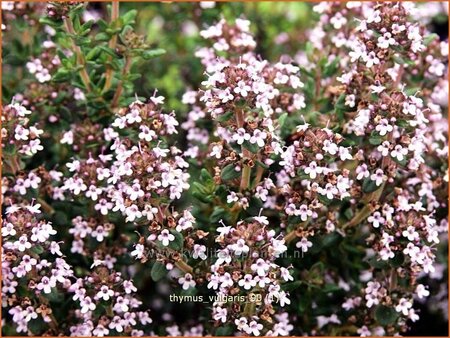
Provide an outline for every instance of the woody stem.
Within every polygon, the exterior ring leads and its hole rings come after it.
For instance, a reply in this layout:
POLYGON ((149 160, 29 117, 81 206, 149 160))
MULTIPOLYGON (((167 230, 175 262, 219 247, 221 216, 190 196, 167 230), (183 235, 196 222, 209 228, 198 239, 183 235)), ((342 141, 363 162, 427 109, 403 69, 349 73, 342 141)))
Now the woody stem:
MULTIPOLYGON (((247 189, 250 183, 251 171, 251 167, 245 162, 251 158, 251 154, 249 150, 247 150, 242 144, 241 148, 243 156, 242 171, 242 173, 240 185, 240 191, 247 189)), ((236 120, 238 128, 243 128, 245 123, 244 116, 244 111, 241 109, 237 109, 236 114, 236 120)))

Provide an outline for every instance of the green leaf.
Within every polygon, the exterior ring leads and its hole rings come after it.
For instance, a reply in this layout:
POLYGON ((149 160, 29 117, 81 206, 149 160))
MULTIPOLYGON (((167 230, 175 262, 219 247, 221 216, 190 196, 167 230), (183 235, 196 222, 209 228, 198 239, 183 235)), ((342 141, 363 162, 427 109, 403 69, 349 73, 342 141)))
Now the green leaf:
POLYGON ((60 68, 55 74, 52 78, 52 81, 57 82, 63 82, 68 81, 71 77, 73 73, 68 70, 64 68, 60 68))
POLYGON ((202 182, 209 183, 213 181, 213 178, 209 172, 206 168, 202 168, 201 170, 200 177, 202 182))
POLYGON ((38 336, 46 329, 48 324, 47 324, 43 321, 41 316, 39 316, 37 317, 39 318, 30 320, 27 324, 28 328, 34 335, 38 336))
POLYGON ((222 180, 230 180, 238 178, 241 176, 241 173, 235 170, 235 166, 234 164, 230 164, 226 166, 222 169, 222 171, 221 176, 222 180))
POLYGON ((40 245, 35 245, 33 246, 32 246, 30 250, 35 253, 39 255, 43 253, 44 251, 43 247, 40 245))
POLYGON ((223 114, 219 115, 216 119, 218 122, 225 122, 229 120, 233 117, 234 114, 233 111, 228 111, 223 114))
POLYGON ((169 243, 169 247, 175 250, 181 250, 183 247, 184 242, 184 238, 182 234, 179 232, 174 230, 170 230, 170 233, 175 237, 174 241, 173 241, 169 243))
POLYGON ((377 258, 378 257, 372 257, 367 260, 367 262, 368 264, 373 267, 379 269, 383 269, 388 267, 388 263, 387 262, 377 258))
POLYGON ((363 192, 368 193, 378 190, 381 186, 382 185, 378 186, 376 185, 375 181, 374 181, 369 178, 365 178, 363 182, 362 188, 363 192))
POLYGON ((375 318, 380 325, 385 326, 394 324, 398 317, 398 313, 396 312, 394 308, 383 305, 378 305, 375 311, 375 318))
POLYGON ((221 326, 216 330, 215 335, 220 336, 230 336, 234 333, 232 325, 224 325, 226 326, 221 326))
POLYGON ((285 123, 288 116, 288 113, 283 113, 283 115, 282 113, 278 119, 278 122, 281 128, 283 127, 285 123))
POLYGON ((137 10, 134 9, 129 11, 123 15, 122 14, 123 23, 126 25, 134 23, 136 17, 138 13, 137 10))
POLYGON ((204 203, 211 203, 213 199, 213 196, 206 195, 202 193, 197 191, 193 191, 192 193, 193 197, 194 197, 200 201, 204 203))
POLYGON ((245 141, 243 144, 244 147, 251 152, 256 154, 257 153, 258 153, 260 149, 258 145, 255 143, 253 144, 248 141, 245 141))
POLYGON ((228 219, 228 214, 226 210, 224 208, 216 206, 210 216, 210 222, 213 223, 217 223, 219 220, 224 219, 224 220, 228 219))
POLYGON ((396 268, 402 266, 404 262, 405 258, 404 254, 401 252, 397 252, 394 257, 395 258, 390 259, 389 262, 390 265, 396 268))
POLYGON ((256 160, 255 163, 256 165, 262 167, 264 169, 268 169, 269 167, 269 166, 260 161, 256 160))
POLYGON ((155 262, 152 267, 150 275, 151 275, 152 280, 156 282, 160 280, 167 274, 167 271, 166 266, 159 262, 155 262))
POLYGON ((108 47, 104 46, 98 46, 98 48, 99 48, 106 53, 112 56, 116 56, 116 54, 114 50, 108 47))
POLYGON ((106 33, 102 32, 96 35, 94 40, 97 41, 109 41, 110 39, 110 35, 106 33))
POLYGON ((47 25, 54 28, 59 27, 61 24, 59 22, 55 21, 48 17, 43 17, 39 19, 39 22, 44 25, 47 25))
POLYGON ((380 145, 383 141, 383 139, 379 136, 373 136, 369 137, 369 143, 373 145, 380 145))
POLYGON ((425 46, 427 46, 432 42, 437 39, 439 39, 439 36, 435 33, 433 33, 429 35, 424 38, 423 42, 425 46))
POLYGON ((324 71, 323 72, 323 76, 326 78, 334 75, 336 72, 338 68, 340 59, 339 57, 336 57, 333 61, 325 65, 324 71))
POLYGON ((303 283, 303 281, 298 280, 296 281, 285 284, 281 286, 282 290, 290 292, 300 287, 303 283))
POLYGON ((167 52, 163 49, 155 49, 151 50, 145 51, 142 53, 142 57, 146 60, 161 56, 162 55, 166 53, 167 52))

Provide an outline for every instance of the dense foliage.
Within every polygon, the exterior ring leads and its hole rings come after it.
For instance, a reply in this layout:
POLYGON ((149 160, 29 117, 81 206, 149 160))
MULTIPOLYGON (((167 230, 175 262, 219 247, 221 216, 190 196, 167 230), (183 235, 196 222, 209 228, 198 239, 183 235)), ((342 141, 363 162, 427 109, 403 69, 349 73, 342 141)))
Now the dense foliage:
POLYGON ((383 2, 308 3, 85 3, 65 1, 44 3, 2 2, 3 35, 2 184, 2 329, 4 335, 140 336, 145 335, 265 335, 388 335, 420 333, 420 317, 434 315, 436 334, 446 335, 447 302, 448 158, 448 30, 440 28, 448 21, 445 5, 383 2))

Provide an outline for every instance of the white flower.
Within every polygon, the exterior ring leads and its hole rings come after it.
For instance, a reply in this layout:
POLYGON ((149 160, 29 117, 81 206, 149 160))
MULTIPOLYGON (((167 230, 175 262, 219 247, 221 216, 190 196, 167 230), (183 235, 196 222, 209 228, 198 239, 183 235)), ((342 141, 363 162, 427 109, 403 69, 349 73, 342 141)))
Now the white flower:
POLYGON ((144 251, 144 245, 140 244, 136 244, 135 248, 136 249, 131 252, 131 256, 136 256, 136 259, 141 259, 143 257, 144 251))
POLYGON ((243 239, 238 239, 236 243, 230 246, 230 248, 234 251, 235 255, 240 255, 243 253, 248 253, 249 251, 249 247, 245 244, 245 240, 243 239))
POLYGON ((96 309, 96 305, 93 303, 91 298, 90 297, 86 297, 80 300, 81 312, 83 314, 87 313, 89 311, 93 311, 96 309))
POLYGON ((370 177, 372 181, 375 181, 376 185, 376 186, 380 186, 386 178, 382 169, 377 169, 374 175, 373 173, 370 177))
POLYGON ((253 136, 251 136, 250 141, 250 143, 255 144, 256 142, 259 147, 264 147, 265 143, 264 141, 267 137, 267 133, 258 129, 255 129, 253 133, 253 136))
POLYGON ((211 275, 210 280, 207 286, 208 289, 214 288, 212 289, 216 290, 219 286, 220 280, 219 276, 215 275, 211 275))
POLYGON ((186 273, 185 276, 178 279, 178 283, 183 286, 181 287, 185 290, 189 289, 191 287, 195 287, 196 283, 193 277, 190 273, 186 273))
POLYGON ((105 199, 101 198, 99 201, 94 207, 95 210, 100 211, 101 214, 103 215, 107 215, 109 210, 113 208, 113 204, 105 199))
POLYGON ((122 312, 126 313, 125 312, 129 311, 129 306, 130 302, 129 299, 119 296, 118 298, 117 296, 116 302, 114 305, 113 310, 118 313, 122 312))
POLYGON ((242 81, 242 80, 238 82, 236 88, 235 86, 234 91, 236 94, 240 94, 243 97, 247 97, 249 91, 251 91, 251 87, 247 85, 244 81, 242 81))
POLYGON ((168 246, 170 242, 175 240, 175 236, 172 234, 166 229, 165 229, 160 233, 162 234, 158 235, 158 240, 161 241, 164 246, 168 246))
POLYGON ((144 192, 141 188, 140 184, 136 182, 131 187, 127 187, 127 193, 130 199, 130 200, 134 201, 144 196, 144 192))
POLYGON ((402 232, 402 235, 408 239, 410 241, 416 241, 419 239, 419 235, 416 231, 414 226, 408 226, 408 228, 402 232))
POLYGON ((63 136, 60 141, 61 144, 69 144, 69 145, 73 144, 73 133, 72 131, 68 131, 64 133, 63 136))
POLYGON ((102 225, 99 225, 92 231, 91 236, 95 238, 98 242, 102 242, 104 238, 104 237, 108 235, 108 233, 102 225))
POLYGON ((339 147, 339 154, 340 158, 342 161, 349 160, 353 159, 352 155, 350 153, 349 149, 345 147, 339 147))
POLYGON ((112 297, 114 296, 114 291, 110 289, 105 285, 102 285, 99 292, 96 295, 96 296, 98 299, 102 299, 106 301, 107 301, 112 297))
POLYGON ((233 136, 233 140, 237 142, 237 144, 242 145, 247 139, 247 141, 250 140, 251 136, 251 135, 246 132, 244 128, 239 128, 233 136))
POLYGON ((381 216, 380 212, 377 211, 372 215, 367 218, 368 222, 372 223, 373 227, 377 228, 381 225, 385 223, 385 219, 381 216))
POLYGON ((16 233, 16 229, 15 231, 14 227, 12 223, 5 223, 1 228, 2 235, 3 237, 8 236, 14 236, 16 233))
POLYGON ((95 187, 97 186, 91 185, 90 185, 85 194, 86 194, 86 197, 90 198, 94 201, 96 201, 97 200, 99 195, 102 193, 102 189, 95 187))
POLYGON ((142 121, 142 119, 140 115, 140 111, 138 109, 134 108, 126 115, 125 114, 126 121, 127 123, 132 124, 136 122, 137 123, 143 122, 142 121))
POLYGON ((37 284, 37 289, 42 291, 47 294, 50 293, 51 293, 51 288, 56 286, 56 282, 55 279, 45 276, 41 279, 40 283, 37 284))
POLYGON ((207 249, 206 246, 198 244, 194 244, 194 251, 192 257, 195 259, 199 258, 203 260, 206 260, 207 257, 205 253, 207 249))
POLYGON ((14 242, 14 247, 21 252, 23 252, 26 250, 31 248, 31 244, 28 240, 27 236, 24 233, 18 240, 14 242))
POLYGON ((308 217, 311 217, 313 213, 312 210, 309 209, 307 205, 303 204, 302 204, 299 209, 294 212, 295 215, 300 217, 302 221, 306 221, 308 217))
POLYGON ((417 295, 420 299, 428 297, 430 294, 430 293, 425 287, 423 284, 418 284, 415 291, 417 295))
POLYGON ((373 94, 379 94, 385 90, 387 88, 381 85, 371 85, 370 88, 371 89, 373 94))
POLYGON ((250 290, 252 288, 256 286, 256 282, 250 274, 246 274, 240 281, 239 279, 238 285, 242 287, 246 290, 250 290))
POLYGON ((234 283, 234 282, 230 274, 231 273, 226 272, 225 274, 219 277, 220 283, 221 283, 220 286, 222 288, 232 287, 234 283))
POLYGON ((18 140, 22 140, 24 141, 28 140, 28 137, 30 133, 28 129, 26 129, 21 125, 17 125, 15 129, 15 139, 18 140))
POLYGON ((339 148, 337 145, 329 140, 325 140, 323 143, 323 147, 322 149, 331 155, 335 155, 338 152, 339 148))
POLYGON ((223 146, 220 144, 214 144, 210 153, 209 156, 214 157, 218 159, 220 159, 222 155, 221 156, 222 149, 223 151, 223 146))
POLYGON ((294 280, 294 279, 290 273, 289 274, 289 270, 283 267, 280 267, 280 274, 284 281, 287 281, 294 280))
POLYGON ((126 208, 125 211, 126 216, 127 214, 126 221, 128 222, 132 222, 136 219, 142 217, 142 213, 139 209, 137 205, 133 204, 131 206, 126 208))
POLYGON ((120 333, 123 332, 123 324, 122 319, 118 316, 114 316, 114 317, 111 321, 108 326, 110 329, 115 330, 120 333))
POLYGON ((366 178, 370 176, 370 173, 366 164, 364 163, 362 164, 356 168, 357 180, 360 180, 366 178))
POLYGON ((284 239, 278 240, 274 238, 272 238, 271 241, 271 245, 274 252, 273 253, 274 256, 277 257, 284 252, 287 251, 287 246, 285 245, 285 241, 284 239))
POLYGON ((364 61, 365 63, 366 61, 366 67, 370 68, 374 65, 378 65, 380 62, 380 61, 377 57, 375 53, 373 51, 366 55, 363 55, 362 57, 364 61))
POLYGON ((227 320, 227 310, 226 308, 216 307, 218 308, 214 308, 214 313, 213 317, 215 321, 216 320, 223 322, 221 323, 225 323, 227 320))
POLYGON ((225 103, 229 101, 233 100, 234 96, 231 93, 229 88, 226 88, 226 89, 219 92, 218 95, 219 99, 223 102, 221 103, 225 103))
POLYGON ((399 25, 395 23, 392 26, 392 33, 395 35, 401 33, 401 32, 406 30, 406 29, 405 25, 399 25))
POLYGON ((406 316, 409 314, 409 310, 412 306, 412 302, 405 298, 401 298, 398 305, 395 306, 395 310, 398 312, 400 312, 404 315, 406 316))
POLYGON ((335 195, 337 195, 339 191, 338 190, 335 186, 330 183, 327 183, 324 189, 320 187, 319 186, 318 191, 321 195, 325 195, 328 199, 332 200, 333 199, 335 195))
POLYGON ((306 253, 311 246, 312 246, 312 242, 310 242, 307 238, 303 237, 302 236, 301 240, 296 243, 296 247, 301 249, 303 253, 306 253))
POLYGON ((391 33, 387 32, 378 38, 378 41, 377 46, 383 49, 385 49, 389 48, 389 46, 397 44, 391 33))
POLYGON ((386 119, 381 119, 379 123, 376 127, 375 130, 378 131, 381 136, 383 136, 392 131, 393 130, 393 126, 388 123, 390 122, 386 119))
POLYGON ((269 270, 270 266, 264 260, 260 258, 259 257, 255 263, 251 265, 251 270, 255 272, 260 276, 265 276, 269 270))
POLYGON ((380 23, 381 21, 381 12, 378 10, 370 10, 370 11, 367 16, 367 23, 380 23))
POLYGON ((314 161, 312 161, 309 165, 309 166, 304 169, 305 173, 310 176, 311 179, 315 179, 316 178, 318 173, 322 173, 323 169, 320 167, 318 167, 316 162, 314 161))
POLYGON ((408 148, 404 148, 400 145, 396 145, 394 149, 394 150, 391 151, 391 156, 395 158, 397 158, 398 161, 402 161, 407 154, 408 154, 408 148))
POLYGON ((357 333, 362 337, 367 337, 372 335, 371 331, 369 330, 367 326, 363 325, 362 327, 357 329, 357 333))
POLYGON ((157 137, 155 131, 151 129, 144 125, 141 125, 140 128, 141 131, 138 136, 139 138, 149 142, 157 137))
POLYGON ((163 149, 157 146, 158 147, 154 147, 153 150, 154 153, 157 158, 162 157, 160 158, 166 157, 170 150, 168 149, 163 149))
POLYGON ((377 149, 382 155, 383 156, 388 156, 390 147, 390 143, 387 141, 385 141, 377 147, 377 149))
POLYGON ((251 321, 248 326, 245 332, 248 334, 252 334, 255 336, 259 336, 260 334, 260 330, 264 329, 263 328, 263 325, 255 321, 251 321))
POLYGON ((291 302, 287 295, 285 291, 281 291, 276 294, 277 300, 278 298, 277 303, 279 303, 281 307, 283 307, 287 304, 288 306, 291 302))
POLYGON ((248 328, 248 324, 247 318, 243 317, 240 318, 235 320, 234 322, 237 327, 238 330, 242 331, 246 331, 248 328))
POLYGON ((394 258, 395 256, 394 252, 389 248, 387 247, 383 247, 380 251, 379 253, 382 260, 388 260, 394 258))

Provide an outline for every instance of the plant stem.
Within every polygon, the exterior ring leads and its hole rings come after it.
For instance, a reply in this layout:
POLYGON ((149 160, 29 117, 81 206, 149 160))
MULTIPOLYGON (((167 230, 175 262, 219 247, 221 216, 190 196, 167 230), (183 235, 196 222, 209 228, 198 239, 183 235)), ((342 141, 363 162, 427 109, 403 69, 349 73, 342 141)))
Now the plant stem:
POLYGON ((175 264, 180 270, 186 273, 188 273, 192 274, 193 272, 193 268, 185 262, 182 260, 178 261, 175 264))
POLYGON ((55 210, 43 199, 41 198, 37 198, 37 202, 40 204, 41 204, 43 211, 50 215, 54 214, 55 210))
MULTIPOLYGON (((245 164, 246 160, 246 159, 250 159, 251 155, 250 151, 248 150, 242 145, 241 148, 243 155, 242 173, 240 185, 240 191, 247 189, 250 183, 251 172, 251 168, 249 165, 245 164)), ((244 113, 243 109, 237 109, 236 113, 235 115, 238 128, 243 128, 245 122, 244 117, 244 113)))
MULTIPOLYGON (((111 86, 113 77, 113 69, 109 66, 108 65, 105 74, 105 83, 102 91, 103 93, 109 90, 111 86)), ((119 1, 112 1, 111 14, 111 23, 118 19, 119 17, 119 1)), ((117 34, 114 34, 110 39, 108 47, 113 50, 116 48, 117 42, 117 34)), ((108 62, 112 61, 112 55, 108 56, 108 62)))
POLYGON ((306 221, 299 224, 294 228, 296 229, 291 230, 284 238, 286 244, 291 242, 292 241, 297 237, 296 233, 297 231, 300 227, 304 227, 307 223, 307 221, 306 221))
MULTIPOLYGON (((80 76, 84 85, 86 88, 87 92, 91 92, 92 91, 90 79, 85 66, 86 64, 85 59, 80 47, 77 45, 73 39, 71 39, 72 45, 72 47, 76 55, 78 65, 82 66, 82 67, 79 72, 80 72, 80 76)), ((67 32, 71 35, 76 35, 72 22, 70 18, 66 17, 65 19, 64 17, 64 26, 67 32)))
MULTIPOLYGON (((116 89, 111 106, 111 108, 113 108, 117 107, 121 96, 123 91, 123 79, 121 79, 116 89)), ((121 74, 123 78, 127 74, 131 68, 132 60, 131 56, 127 55, 125 57, 125 64, 121 74)))

